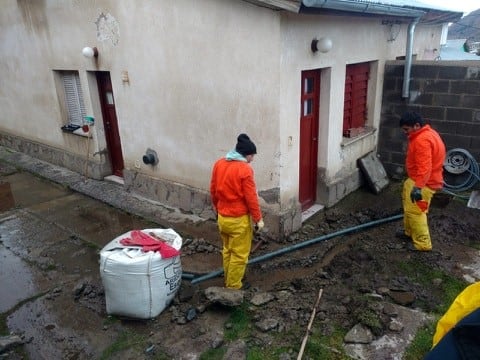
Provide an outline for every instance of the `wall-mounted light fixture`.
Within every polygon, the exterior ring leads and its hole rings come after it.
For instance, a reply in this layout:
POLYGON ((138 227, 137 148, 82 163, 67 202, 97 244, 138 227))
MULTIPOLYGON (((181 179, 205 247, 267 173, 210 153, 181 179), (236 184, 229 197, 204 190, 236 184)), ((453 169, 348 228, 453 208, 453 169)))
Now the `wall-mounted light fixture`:
POLYGON ((85 57, 89 58, 98 57, 98 49, 95 47, 85 47, 82 49, 82 53, 85 57))
POLYGON ((323 37, 319 39, 314 38, 311 43, 311 51, 314 52, 321 51, 319 52, 325 53, 329 52, 332 48, 333 44, 332 45, 332 40, 329 38, 323 37))

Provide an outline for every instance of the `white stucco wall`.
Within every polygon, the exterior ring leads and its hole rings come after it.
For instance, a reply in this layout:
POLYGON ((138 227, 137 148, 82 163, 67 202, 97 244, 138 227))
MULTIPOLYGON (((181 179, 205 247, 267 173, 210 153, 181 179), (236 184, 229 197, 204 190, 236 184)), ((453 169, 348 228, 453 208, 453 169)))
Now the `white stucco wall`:
POLYGON ((277 16, 270 11, 236 1, 184 1, 147 2, 151 9, 146 6, 139 10, 137 3, 130 2, 131 9, 124 9, 125 15, 119 20, 125 29, 136 28, 135 32, 128 32, 120 38, 126 50, 123 61, 116 60, 115 66, 123 62, 116 71, 129 70, 130 86, 122 86, 119 77, 115 79, 117 91, 118 115, 122 122, 122 143, 126 157, 126 167, 133 167, 135 160, 141 159, 147 146, 157 151, 161 161, 154 172, 142 164, 142 171, 170 180, 205 189, 208 185, 212 163, 235 146, 237 134, 245 131, 257 145, 258 154, 253 165, 257 173, 257 181, 262 188, 278 187, 278 179, 270 176, 277 164, 273 161, 278 142, 270 136, 278 131, 278 123, 269 120, 278 118, 278 65, 279 49, 277 16), (135 49, 139 54, 131 59, 128 49, 135 49), (129 20, 129 13, 135 13, 136 22, 129 20))
MULTIPOLYGON (((278 187, 278 139, 271 134, 278 134, 278 128, 279 68, 279 28, 278 13, 240 1, 229 0, 125 1, 56 1, 52 0, 24 1, 7 0, 2 3, 0 52, 5 59, 0 65, 3 78, 0 99, 2 109, 0 129, 62 149, 73 135, 61 133, 60 128, 65 122, 61 117, 52 70, 79 70, 88 114, 93 114, 97 120, 95 128, 98 142, 93 145, 92 152, 105 148, 100 109, 96 105, 96 89, 88 84, 87 71, 110 70, 126 169, 139 164, 143 173, 200 188, 208 188, 211 164, 235 145, 237 134, 247 132, 258 147, 258 155, 253 163, 260 188, 278 187), (148 146, 158 152, 160 163, 155 169, 140 162, 148 146), (97 46, 99 53, 98 62, 81 56, 81 51, 84 46, 97 46), (113 25, 111 37, 106 29, 100 34, 95 23, 106 17, 113 25), (123 71, 128 71, 129 84, 121 81, 123 71), (26 106, 18 107, 18 99, 26 106)), ((79 144, 68 151, 85 153, 84 139, 76 139, 70 143, 79 144)))

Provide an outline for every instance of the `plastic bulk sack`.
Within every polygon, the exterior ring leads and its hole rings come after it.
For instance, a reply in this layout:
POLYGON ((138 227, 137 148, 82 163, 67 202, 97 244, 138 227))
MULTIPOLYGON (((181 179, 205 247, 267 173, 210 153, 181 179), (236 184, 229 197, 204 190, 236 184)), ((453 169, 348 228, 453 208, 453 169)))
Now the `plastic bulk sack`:
MULTIPOLYGON (((152 318, 160 314, 172 301, 181 284, 182 268, 179 254, 164 259, 159 251, 145 251, 141 245, 123 245, 121 240, 130 240, 137 230, 133 230, 119 236, 106 245, 100 252, 100 272, 105 292, 107 314, 143 319, 152 318)), ((160 239, 179 252, 182 245, 182 238, 172 229, 145 229, 140 231, 156 239, 160 239)))

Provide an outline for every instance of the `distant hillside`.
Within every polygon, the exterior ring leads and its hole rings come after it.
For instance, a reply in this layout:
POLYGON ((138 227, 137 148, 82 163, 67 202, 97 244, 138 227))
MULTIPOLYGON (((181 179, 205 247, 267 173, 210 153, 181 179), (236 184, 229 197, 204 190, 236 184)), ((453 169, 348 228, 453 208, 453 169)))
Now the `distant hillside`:
POLYGON ((467 39, 474 42, 480 42, 480 8, 464 17, 456 23, 452 24, 449 29, 448 34, 448 39, 467 39))

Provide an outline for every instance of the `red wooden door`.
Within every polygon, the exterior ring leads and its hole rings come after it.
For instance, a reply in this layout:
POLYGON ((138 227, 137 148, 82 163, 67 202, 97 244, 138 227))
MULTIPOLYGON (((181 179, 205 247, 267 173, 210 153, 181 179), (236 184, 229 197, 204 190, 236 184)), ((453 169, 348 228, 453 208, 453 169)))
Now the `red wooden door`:
POLYGON ((111 81, 109 72, 97 72, 96 74, 102 112, 107 146, 108 153, 110 158, 113 174, 122 177, 123 175, 124 163, 116 113, 111 81))
POLYGON ((301 102, 300 133, 299 186, 299 200, 301 204, 302 210, 308 209, 315 203, 316 197, 317 175, 318 134, 319 120, 319 103, 320 81, 320 70, 302 71, 301 82, 301 102))

